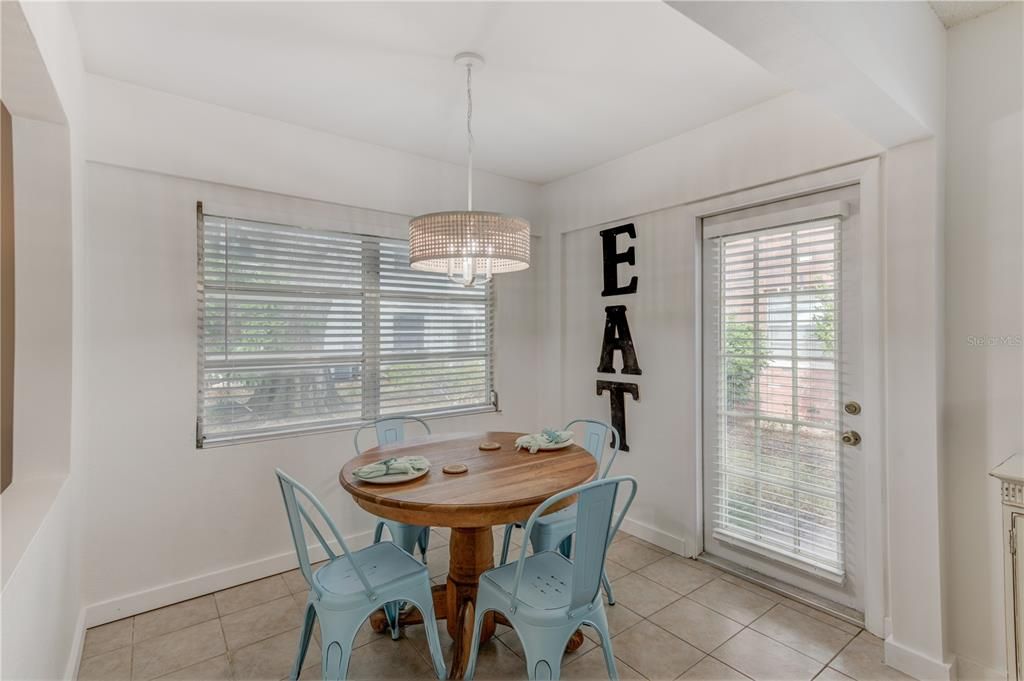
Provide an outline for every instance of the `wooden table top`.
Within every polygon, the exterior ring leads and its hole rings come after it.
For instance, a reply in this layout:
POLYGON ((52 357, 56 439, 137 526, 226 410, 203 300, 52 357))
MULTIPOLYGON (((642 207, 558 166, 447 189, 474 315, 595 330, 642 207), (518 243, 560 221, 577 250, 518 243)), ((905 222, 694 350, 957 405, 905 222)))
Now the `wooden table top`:
POLYGON ((355 499, 358 504, 375 515, 413 524, 455 527, 482 527, 523 520, 544 500, 557 493, 591 480, 597 473, 597 462, 585 449, 575 444, 563 449, 532 454, 515 450, 514 442, 523 433, 501 432, 481 432, 430 435, 371 449, 347 462, 339 474, 340 483, 355 499), (408 483, 379 485, 357 480, 351 472, 359 466, 396 456, 425 456, 432 465, 427 475, 408 483), (441 468, 452 463, 466 464, 468 472, 456 475, 444 474, 441 468), (477 446, 486 440, 501 444, 500 450, 482 451, 477 446))

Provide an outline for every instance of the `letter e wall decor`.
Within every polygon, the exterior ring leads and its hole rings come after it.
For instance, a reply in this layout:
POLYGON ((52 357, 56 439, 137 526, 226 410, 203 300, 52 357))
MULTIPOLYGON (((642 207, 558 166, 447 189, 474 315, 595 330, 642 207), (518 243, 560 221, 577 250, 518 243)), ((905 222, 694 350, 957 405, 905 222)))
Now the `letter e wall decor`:
POLYGON ((618 286, 618 264, 624 262, 635 266, 635 248, 631 246, 621 253, 616 250, 616 236, 625 232, 631 239, 637 238, 634 224, 630 223, 623 225, 603 230, 599 233, 602 239, 603 263, 603 279, 604 285, 601 295, 604 297, 636 293, 638 281, 636 275, 632 276, 628 284, 622 287, 618 286))

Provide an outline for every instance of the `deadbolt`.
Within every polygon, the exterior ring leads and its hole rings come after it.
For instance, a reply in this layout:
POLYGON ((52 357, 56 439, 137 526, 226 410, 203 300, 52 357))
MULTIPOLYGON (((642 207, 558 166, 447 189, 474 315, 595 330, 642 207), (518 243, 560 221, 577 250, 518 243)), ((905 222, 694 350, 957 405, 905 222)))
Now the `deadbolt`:
POLYGON ((861 436, 857 431, 849 430, 851 431, 846 431, 842 434, 841 439, 844 444, 850 446, 858 446, 861 442, 861 436))
POLYGON ((858 402, 854 401, 850 401, 845 403, 844 408, 845 412, 850 415, 859 415, 861 412, 861 406, 858 402))

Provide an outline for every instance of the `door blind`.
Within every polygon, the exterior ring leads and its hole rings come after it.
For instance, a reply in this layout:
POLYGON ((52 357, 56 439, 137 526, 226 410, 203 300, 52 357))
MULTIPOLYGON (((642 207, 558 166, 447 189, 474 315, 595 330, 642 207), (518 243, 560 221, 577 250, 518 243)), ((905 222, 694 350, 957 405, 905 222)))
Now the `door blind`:
POLYGON ((386 415, 436 415, 494 408, 493 377, 494 294, 491 285, 469 288, 450 283, 444 275, 414 271, 408 266, 408 245, 406 241, 337 231, 302 228, 212 215, 200 215, 198 446, 343 427, 386 415))
POLYGON ((707 434, 713 451, 712 517, 715 537, 813 570, 839 576, 844 575, 841 470, 839 456, 841 385, 839 310, 841 276, 840 221, 839 217, 760 231, 718 236, 705 240, 705 265, 714 303, 710 320, 715 357, 708 376, 716 384, 716 431, 707 434))

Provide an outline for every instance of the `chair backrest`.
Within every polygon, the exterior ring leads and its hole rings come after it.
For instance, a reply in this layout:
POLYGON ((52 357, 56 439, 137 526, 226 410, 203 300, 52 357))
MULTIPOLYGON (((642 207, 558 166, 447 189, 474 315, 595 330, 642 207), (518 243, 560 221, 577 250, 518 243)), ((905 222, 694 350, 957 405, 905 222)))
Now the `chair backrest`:
MULTIPOLYGON (((607 549, 636 495, 638 481, 630 475, 595 480, 554 495, 541 504, 531 515, 524 528, 524 536, 529 537, 536 520, 554 504, 568 497, 577 496, 576 528, 569 613, 573 613, 590 605, 598 595, 607 549), (628 498, 613 521, 616 499, 621 485, 629 486, 628 498)), ((513 613, 518 605, 517 595, 526 559, 526 543, 524 541, 516 571, 511 597, 510 607, 513 613)))
POLYGON ((607 476, 619 452, 620 438, 618 431, 611 425, 598 420, 588 419, 577 419, 570 422, 565 426, 564 430, 571 430, 575 424, 586 424, 581 444, 598 462, 598 477, 603 478, 607 476), (602 467, 606 443, 609 442, 609 432, 612 437, 610 443, 612 447, 612 452, 606 464, 602 467))
POLYGON ((376 431, 378 445, 382 445, 405 441, 405 425, 409 422, 415 422, 421 425, 427 434, 431 433, 429 425, 422 419, 410 416, 402 416, 400 417, 383 417, 362 426, 357 430, 354 439, 354 444, 357 455, 363 453, 360 444, 360 435, 365 431, 373 427, 376 431))
POLYGON ((279 469, 275 470, 282 493, 294 544, 301 572, 309 585, 313 587, 312 570, 304 530, 304 526, 309 528, 317 539, 329 558, 333 560, 339 557, 333 550, 298 497, 303 497, 318 514, 335 538, 342 550, 343 555, 347 555, 353 568, 363 585, 371 601, 375 596, 370 584, 361 568, 357 563, 335 524, 321 503, 312 492, 279 469))

